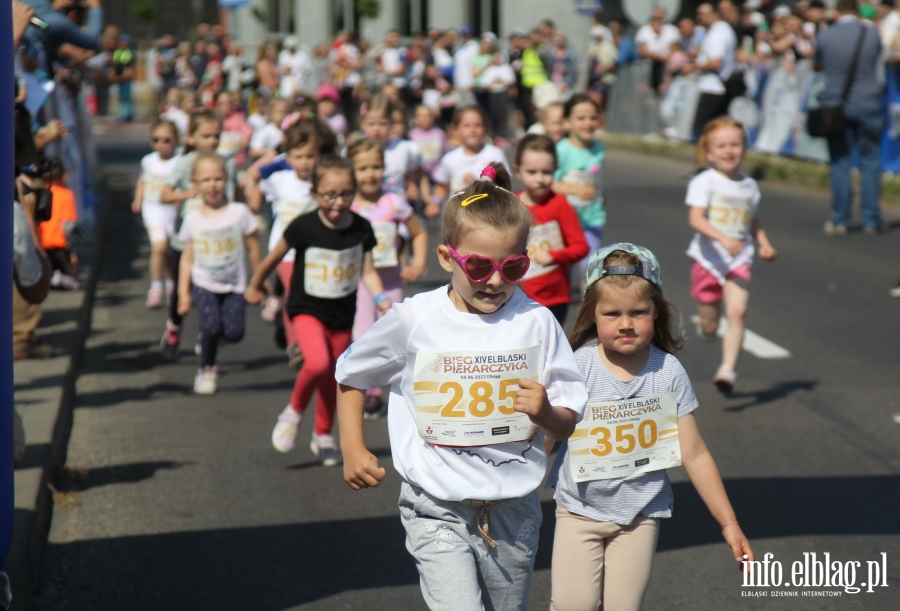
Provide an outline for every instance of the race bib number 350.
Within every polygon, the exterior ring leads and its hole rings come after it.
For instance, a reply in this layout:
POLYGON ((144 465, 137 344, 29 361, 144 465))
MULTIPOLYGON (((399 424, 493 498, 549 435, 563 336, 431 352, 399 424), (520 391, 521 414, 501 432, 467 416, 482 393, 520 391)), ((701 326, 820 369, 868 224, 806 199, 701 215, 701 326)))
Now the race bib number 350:
POLYGON ((309 247, 305 252, 304 289, 308 295, 326 299, 338 299, 349 295, 357 290, 363 258, 362 246, 358 245, 351 248, 338 251, 315 247, 309 247))
POLYGON ((681 459, 677 421, 677 400, 674 393, 665 393, 660 395, 587 405, 583 418, 568 441, 571 473, 575 482, 617 478, 634 474, 664 469, 680 465, 681 459))
POLYGON ((416 358, 414 384, 417 429, 421 437, 430 443, 452 446, 480 446, 527 440, 535 435, 537 428, 525 414, 513 411, 519 380, 523 378, 538 380, 541 366, 539 345, 527 349, 475 352, 453 352, 419 351, 416 358))

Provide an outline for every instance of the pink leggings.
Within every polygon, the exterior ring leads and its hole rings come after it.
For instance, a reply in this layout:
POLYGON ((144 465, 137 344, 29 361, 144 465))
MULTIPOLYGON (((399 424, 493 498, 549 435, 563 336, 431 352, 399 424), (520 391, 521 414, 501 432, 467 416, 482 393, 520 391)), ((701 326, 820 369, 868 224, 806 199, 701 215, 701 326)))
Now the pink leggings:
POLYGON ((295 333, 289 316, 287 312, 287 304, 289 296, 294 266, 294 262, 287 261, 283 261, 276 266, 276 272, 284 288, 283 307, 284 326, 287 344, 289 346, 297 345, 295 333))
MULTIPOLYGON (((373 299, 361 281, 358 287, 356 312, 354 320, 353 333, 353 340, 358 339, 367 331, 372 327, 374 323, 384 315, 374 304, 373 299)), ((400 303, 403 299, 403 287, 400 286, 395 288, 385 289, 384 293, 392 303, 400 303)), ((382 396, 382 391, 380 387, 367 390, 367 396, 382 396)))
POLYGON ((314 391, 318 390, 314 430, 315 434, 322 435, 330 434, 335 420, 337 385, 335 381, 335 368, 337 359, 350 345, 352 332, 350 329, 342 330, 329 329, 315 316, 300 314, 291 319, 293 330, 305 359, 303 366, 297 376, 290 401, 294 410, 301 413, 306 409, 314 391))

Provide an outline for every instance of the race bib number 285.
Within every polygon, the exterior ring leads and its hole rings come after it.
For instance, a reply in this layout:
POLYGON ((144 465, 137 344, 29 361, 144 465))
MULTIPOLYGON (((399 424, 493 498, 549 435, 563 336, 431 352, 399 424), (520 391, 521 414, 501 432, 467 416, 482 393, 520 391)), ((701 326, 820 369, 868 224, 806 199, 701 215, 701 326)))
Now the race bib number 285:
POLYGON ((527 440, 534 436, 537 428, 526 415, 513 410, 521 378, 540 379, 540 346, 515 350, 470 352, 453 352, 419 351, 416 358, 414 384, 417 429, 421 437, 430 443, 453 446, 480 446, 527 440))
POLYGON ((568 441, 571 474, 575 482, 617 478, 634 474, 664 469, 680 465, 681 459, 677 420, 677 401, 675 393, 664 393, 659 395, 586 405, 583 418, 568 441))

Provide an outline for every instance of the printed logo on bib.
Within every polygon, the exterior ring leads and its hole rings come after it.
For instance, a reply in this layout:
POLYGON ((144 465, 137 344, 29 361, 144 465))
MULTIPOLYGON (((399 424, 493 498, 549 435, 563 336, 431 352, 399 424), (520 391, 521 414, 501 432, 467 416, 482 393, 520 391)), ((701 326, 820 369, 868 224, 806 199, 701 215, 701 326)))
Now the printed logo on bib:
POLYGON ((283 227, 289 226, 294 219, 301 215, 313 211, 317 206, 316 201, 309 197, 308 199, 296 201, 282 200, 278 202, 277 213, 279 219, 283 227))
POLYGON ((349 295, 357 290, 363 258, 362 244, 354 247, 338 251, 315 247, 308 247, 305 253, 304 290, 310 296, 327 299, 338 299, 349 295))
POLYGON ((595 166, 588 170, 569 170, 563 177, 562 182, 569 185, 586 186, 594 187, 595 193, 593 199, 586 199, 573 195, 566 195, 569 204, 575 207, 584 207, 592 204, 602 198, 602 168, 599 166, 595 166))
POLYGON ((396 244, 398 231, 397 224, 393 222, 382 222, 380 223, 372 223, 372 227, 377 241, 377 245, 373 250, 373 256, 374 266, 379 269, 398 267, 399 262, 396 244))
POLYGON ((730 238, 746 242, 749 232, 751 202, 750 198, 725 195, 720 193, 713 193, 711 199, 708 211, 708 219, 711 225, 730 238))
POLYGON ((215 229, 197 229, 193 236, 192 242, 195 259, 199 265, 215 276, 224 273, 237 262, 243 259, 244 252, 241 228, 238 224, 233 224, 226 227, 215 229))
POLYGON ((527 248, 527 253, 531 261, 530 268, 522 280, 527 280, 544 275, 558 268, 558 265, 554 264, 547 266, 538 264, 534 259, 535 254, 539 251, 551 252, 563 248, 564 244, 558 222, 554 220, 550 222, 533 227, 530 232, 527 248))
POLYGON ((148 175, 144 180, 144 199, 148 201, 158 202, 163 188, 165 185, 166 176, 152 175, 148 175))
POLYGON ((538 379, 541 366, 540 345, 525 349, 475 352, 454 352, 418 351, 415 364, 414 387, 417 429, 422 438, 433 444, 457 446, 479 446, 530 440, 538 429, 526 415, 515 411, 514 407, 519 380, 523 378, 538 379))
POLYGON ((568 441, 570 469, 573 480, 579 482, 625 477, 633 474, 659 470, 680 465, 681 459, 677 421, 677 400, 674 393, 664 393, 659 395, 587 405, 583 418, 568 441))

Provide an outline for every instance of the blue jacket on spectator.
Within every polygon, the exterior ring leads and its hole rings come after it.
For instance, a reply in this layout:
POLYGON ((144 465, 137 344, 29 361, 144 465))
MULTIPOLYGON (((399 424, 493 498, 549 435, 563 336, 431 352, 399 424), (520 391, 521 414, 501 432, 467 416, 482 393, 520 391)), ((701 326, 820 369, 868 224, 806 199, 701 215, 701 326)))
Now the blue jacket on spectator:
POLYGON ((89 8, 87 14, 87 27, 83 30, 69 19, 62 11, 54 11, 51 0, 23 0, 34 9, 36 17, 47 23, 49 27, 45 31, 35 27, 29 27, 25 35, 27 42, 43 50, 42 67, 48 70, 52 70, 52 63, 56 60, 59 47, 67 42, 83 49, 99 49, 103 24, 103 11, 101 7, 89 8))

